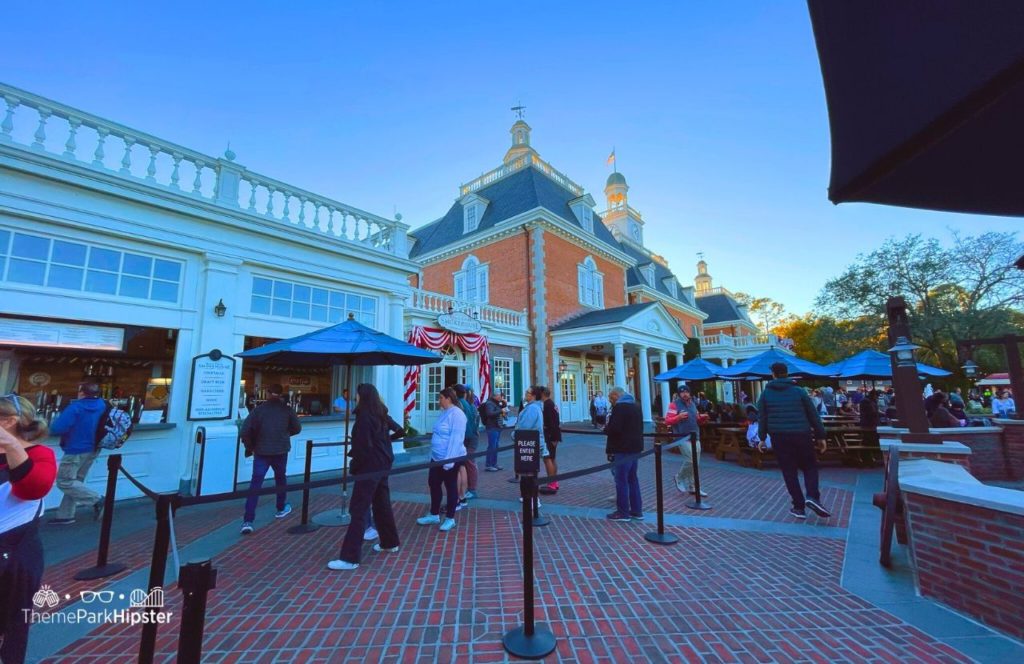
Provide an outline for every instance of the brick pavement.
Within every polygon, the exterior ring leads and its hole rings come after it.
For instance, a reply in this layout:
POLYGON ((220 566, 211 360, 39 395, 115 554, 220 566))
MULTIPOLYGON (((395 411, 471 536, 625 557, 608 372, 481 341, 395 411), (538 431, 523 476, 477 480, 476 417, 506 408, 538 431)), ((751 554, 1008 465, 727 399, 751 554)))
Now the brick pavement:
MULTIPOLYGON (((710 528, 669 528, 683 540, 671 548, 652 545, 642 539, 650 523, 619 524, 592 518, 561 516, 536 534, 538 619, 548 622, 560 641, 552 662, 674 661, 741 662, 769 661, 962 662, 970 659, 841 588, 839 581, 845 546, 843 540, 710 528)), ((500 636, 522 620, 520 519, 513 500, 518 491, 504 473, 481 473, 482 496, 508 500, 505 508, 461 510, 458 527, 448 535, 413 523, 425 510, 422 503, 398 502, 395 507, 403 544, 399 554, 375 554, 365 547, 363 565, 356 572, 330 572, 324 564, 336 555, 344 529, 328 527, 303 537, 282 534, 296 519, 264 525, 253 537, 234 541, 216 559, 219 587, 210 594, 204 652, 206 662, 466 662, 506 661, 500 636)), ((716 515, 776 522, 789 503, 777 470, 751 471, 704 457, 716 515)), ((44 662, 134 662, 140 628, 104 624, 44 662)), ((600 507, 613 489, 606 472, 574 481, 549 501, 600 507)), ((239 506, 231 503, 186 526, 184 510, 179 517, 179 540, 236 520, 239 506)), ((167 591, 168 609, 176 614, 171 625, 162 627, 158 645, 159 661, 174 661, 181 594, 172 586, 167 591)), ((837 518, 827 525, 808 518, 808 526, 842 529, 849 512, 849 494, 825 471, 837 518)), ((603 460, 603 450, 590 441, 571 439, 565 443, 565 466, 603 460)), ((393 480, 396 490, 426 492, 423 472, 393 480)), ((338 503, 336 491, 315 494, 312 513, 338 503)), ((683 498, 670 486, 669 511, 696 515, 675 503, 683 498)), ((653 508, 652 480, 645 478, 645 494, 653 508)), ((148 549, 151 532, 132 545, 148 549)), ((60 565, 46 578, 61 579, 60 565)), ((667 462, 666 475, 673 474, 677 463, 667 462)), ((38 625, 32 639, 47 638, 38 625)), ((119 541, 114 551, 128 552, 119 541)))

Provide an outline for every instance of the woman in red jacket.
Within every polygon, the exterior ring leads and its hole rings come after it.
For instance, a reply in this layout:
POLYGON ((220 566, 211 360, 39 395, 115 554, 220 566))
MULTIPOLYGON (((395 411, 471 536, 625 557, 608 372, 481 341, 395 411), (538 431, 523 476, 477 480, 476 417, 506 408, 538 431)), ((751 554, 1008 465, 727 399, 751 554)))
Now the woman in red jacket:
POLYGON ((43 509, 43 499, 53 486, 56 478, 56 463, 53 451, 41 444, 47 433, 47 425, 36 417, 36 410, 27 399, 12 394, 0 398, 0 642, 0 660, 6 664, 21 664, 25 659, 29 624, 22 610, 32 608, 32 598, 39 588, 44 565, 42 544, 38 532, 38 521, 43 509))

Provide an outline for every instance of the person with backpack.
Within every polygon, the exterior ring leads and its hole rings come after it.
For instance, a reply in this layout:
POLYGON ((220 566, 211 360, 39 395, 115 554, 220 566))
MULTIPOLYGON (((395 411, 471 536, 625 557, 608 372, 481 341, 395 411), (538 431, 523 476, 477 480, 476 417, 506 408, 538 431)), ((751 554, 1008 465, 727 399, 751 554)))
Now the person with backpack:
POLYGON ((98 443, 106 432, 100 429, 108 414, 108 404, 101 398, 99 384, 92 382, 79 384, 77 399, 71 402, 50 425, 51 433, 61 436, 60 444, 63 454, 59 463, 56 485, 64 495, 54 518, 50 519, 49 524, 60 525, 74 524, 77 506, 92 506, 94 519, 98 520, 103 510, 103 497, 85 484, 86 477, 101 449, 98 443))
POLYGON ((269 469, 273 468, 277 489, 275 518, 283 518, 291 514, 292 508, 286 501, 287 460, 291 447, 290 437, 299 434, 302 428, 295 412, 282 399, 283 389, 281 385, 275 384, 268 387, 268 399, 256 408, 243 423, 240 435, 247 456, 253 456, 252 477, 245 505, 241 531, 243 535, 252 533, 256 507, 259 499, 258 493, 269 469))
POLYGON ((486 472, 496 472, 502 470, 498 463, 498 453, 503 417, 508 405, 503 399, 500 391, 495 390, 479 409, 480 418, 485 429, 487 437, 487 451, 485 467, 486 472))

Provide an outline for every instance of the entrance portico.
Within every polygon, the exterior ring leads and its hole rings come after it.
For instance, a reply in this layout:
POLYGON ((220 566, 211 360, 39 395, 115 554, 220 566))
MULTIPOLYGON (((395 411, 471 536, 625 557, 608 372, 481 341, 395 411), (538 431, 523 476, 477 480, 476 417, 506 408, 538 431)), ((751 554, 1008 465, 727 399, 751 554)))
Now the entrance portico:
MULTIPOLYGON (((680 351, 687 339, 674 319, 659 302, 650 302, 591 312, 554 326, 551 333, 553 375, 558 377, 556 388, 551 389, 564 421, 589 419, 589 402, 596 392, 607 392, 612 386, 620 385, 635 396, 641 408, 645 422, 653 421, 654 396, 652 362, 658 362, 659 372, 669 369, 669 354, 673 355, 677 364, 682 360, 680 351)), ((668 383, 663 383, 658 390, 663 410, 669 402, 668 383)))

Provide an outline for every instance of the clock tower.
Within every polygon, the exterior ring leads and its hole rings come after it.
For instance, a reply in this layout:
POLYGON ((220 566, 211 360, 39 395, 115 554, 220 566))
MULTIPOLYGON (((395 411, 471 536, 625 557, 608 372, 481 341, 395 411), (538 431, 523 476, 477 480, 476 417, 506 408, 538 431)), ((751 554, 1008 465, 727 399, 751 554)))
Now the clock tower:
POLYGON ((626 241, 643 248, 643 220, 639 212, 628 205, 628 191, 629 187, 624 176, 616 171, 609 175, 604 190, 607 201, 607 208, 602 215, 603 222, 619 241, 626 241))

